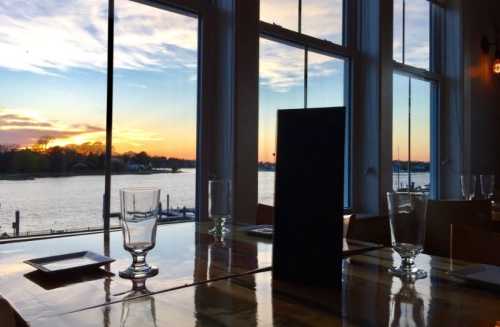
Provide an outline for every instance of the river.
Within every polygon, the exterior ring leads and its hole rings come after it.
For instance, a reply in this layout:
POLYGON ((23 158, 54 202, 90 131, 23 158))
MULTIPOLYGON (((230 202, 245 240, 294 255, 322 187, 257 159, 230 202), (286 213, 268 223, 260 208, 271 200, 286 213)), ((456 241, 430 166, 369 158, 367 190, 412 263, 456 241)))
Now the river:
MULTIPOLYGON (((20 211, 21 218, 20 231, 25 232, 95 227, 102 227, 102 198, 104 191, 104 176, 77 176, 73 177, 38 178, 33 180, 0 181, 0 233, 11 233, 16 209, 20 211)), ((195 169, 183 169, 181 173, 170 173, 146 175, 112 175, 112 189, 111 212, 119 212, 119 189, 126 187, 144 187, 151 186, 160 188, 162 193, 161 199, 163 207, 166 208, 166 194, 170 195, 170 208, 195 208, 195 187, 196 173, 195 169)), ((274 171, 261 171, 258 176, 259 182, 259 203, 273 205, 274 181, 274 171)), ((418 173, 413 176, 416 186, 423 186, 429 183, 429 173, 418 173)), ((111 223, 116 225, 119 221, 112 219, 111 223)), ((403 182, 406 177, 401 174, 400 178, 403 182)))

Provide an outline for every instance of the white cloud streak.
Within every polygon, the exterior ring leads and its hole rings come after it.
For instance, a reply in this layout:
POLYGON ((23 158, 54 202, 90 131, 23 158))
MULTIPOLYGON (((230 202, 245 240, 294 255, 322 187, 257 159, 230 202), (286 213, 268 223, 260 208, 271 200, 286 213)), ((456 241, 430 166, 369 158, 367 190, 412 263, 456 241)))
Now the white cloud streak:
MULTIPOLYGON (((45 0, 41 2, 30 0, 3 0, 0 4, 0 66, 9 70, 24 71, 40 74, 48 74, 63 75, 65 71, 72 69, 87 69, 104 72, 107 64, 107 0, 45 0)), ((115 68, 120 69, 145 70, 158 70, 180 67, 192 70, 197 66, 196 58, 197 42, 197 19, 177 14, 125 0, 118 0, 116 4, 115 43, 115 68)))
MULTIPOLYGON (((272 89, 273 91, 283 93, 288 91, 295 86, 300 86, 304 84, 304 57, 305 53, 304 49, 294 47, 277 42, 265 39, 261 39, 260 44, 260 86, 272 89)), ((339 73, 337 69, 332 64, 340 61, 340 59, 309 52, 308 63, 308 77, 324 77, 333 75, 339 73)))

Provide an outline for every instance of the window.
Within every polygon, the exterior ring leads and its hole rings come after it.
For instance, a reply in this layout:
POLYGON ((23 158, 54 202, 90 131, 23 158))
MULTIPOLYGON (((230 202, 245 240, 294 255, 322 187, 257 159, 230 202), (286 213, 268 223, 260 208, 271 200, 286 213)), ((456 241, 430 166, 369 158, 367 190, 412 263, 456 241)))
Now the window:
POLYGON ((298 0, 260 0, 260 20, 263 21, 279 25, 285 28, 298 32, 299 30, 298 20, 299 4, 298 0))
POLYGON ((193 14, 183 14, 177 8, 174 12, 167 7, 126 0, 115 0, 114 49, 108 45, 108 0, 42 0, 38 1, 5 1, 0 4, 0 86, 3 91, 0 97, 0 233, 12 234, 12 223, 17 210, 20 214, 21 235, 78 229, 103 228, 103 197, 106 182, 104 176, 112 175, 111 212, 119 212, 118 189, 123 187, 154 186, 162 189, 162 204, 170 216, 194 216, 196 204, 196 172, 198 97, 198 18, 193 14), (113 97, 113 129, 111 170, 105 170, 106 141, 107 95, 113 97), (114 86, 112 94, 107 94, 108 55, 112 51, 114 59, 113 72, 114 86))
POLYGON ((302 21, 301 32, 307 35, 324 40, 327 40, 337 44, 343 44, 343 0, 302 0, 302 21))
POLYGON ((431 3, 427 0, 394 0, 394 37, 393 41, 394 53, 394 60, 403 64, 427 70, 429 70, 430 64, 431 9, 431 3))
POLYGON ((0 7, 0 130, 0 234, 13 232, 12 225, 17 210, 20 215, 20 233, 102 226, 102 210, 104 187, 104 165, 106 110, 107 18, 107 0, 78 1, 68 0, 64 1, 2 1, 0 7))
POLYGON ((438 43, 440 32, 438 28, 441 8, 437 5, 427 0, 394 0, 393 57, 394 61, 393 90, 393 137, 392 142, 393 172, 393 190, 398 191, 409 191, 436 194, 436 171, 432 164, 435 155, 433 150, 437 141, 437 133, 434 129, 438 108, 438 95, 440 77, 437 65, 430 65, 437 62, 439 51, 431 45, 438 43))
POLYGON ((114 79, 115 77, 114 97, 113 160, 118 174, 112 176, 112 191, 111 212, 120 212, 119 189, 124 187, 153 186, 161 189, 161 200, 163 209, 168 210, 170 215, 195 215, 196 173, 197 123, 198 19, 193 17, 127 0, 118 0, 116 4, 114 79))
POLYGON ((260 5, 260 19, 261 21, 278 25, 286 29, 338 44, 343 44, 343 24, 344 0, 261 0, 260 5))
MULTIPOLYGON (((345 48, 332 45, 332 41, 338 44, 343 44, 343 1, 322 1, 324 0, 286 2, 287 4, 271 10, 273 6, 277 6, 277 1, 261 0, 261 21, 276 23, 282 27, 262 23, 264 32, 260 40, 259 94, 258 197, 259 204, 274 205, 274 178, 277 114, 278 109, 316 108, 349 105, 349 54, 345 48), (291 22, 293 14, 299 25, 279 23, 286 21, 291 22), (281 13, 274 18, 271 13, 281 13), (298 33, 289 34, 291 29, 298 33)), ((345 189, 344 205, 349 207, 349 129, 347 127, 345 189)))
POLYGON ((304 49, 261 38, 260 42, 259 89, 259 143, 258 158, 259 162, 258 185, 258 198, 260 204, 274 205, 274 173, 276 145, 277 110, 280 109, 304 107, 304 49))
POLYGON ((396 191, 410 191, 429 193, 431 182, 430 175, 431 143, 430 145, 431 127, 431 82, 425 81, 395 73, 393 79, 393 189, 396 191))

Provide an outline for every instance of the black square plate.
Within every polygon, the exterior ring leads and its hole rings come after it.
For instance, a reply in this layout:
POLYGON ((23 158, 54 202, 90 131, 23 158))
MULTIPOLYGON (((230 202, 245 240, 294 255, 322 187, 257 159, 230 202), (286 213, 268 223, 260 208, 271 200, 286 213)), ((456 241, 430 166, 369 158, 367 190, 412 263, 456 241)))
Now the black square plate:
POLYGON ((28 264, 45 273, 58 273, 79 270, 84 270, 98 267, 115 261, 114 259, 88 251, 86 251, 53 256, 28 260, 24 261, 24 263, 28 264))

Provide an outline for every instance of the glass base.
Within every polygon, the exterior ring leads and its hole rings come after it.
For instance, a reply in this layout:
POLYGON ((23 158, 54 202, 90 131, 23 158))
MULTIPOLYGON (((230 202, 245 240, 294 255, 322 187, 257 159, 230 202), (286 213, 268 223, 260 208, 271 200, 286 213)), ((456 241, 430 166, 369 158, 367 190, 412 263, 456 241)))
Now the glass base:
POLYGON ((214 221, 214 227, 208 230, 209 234, 214 236, 219 237, 226 235, 230 233, 230 229, 226 226, 226 222, 227 222, 226 218, 215 218, 214 221))
POLYGON ((145 265, 145 266, 140 267, 140 269, 137 268, 133 266, 128 267, 126 270, 122 271, 119 272, 119 276, 123 278, 132 279, 137 279, 153 277, 159 273, 159 269, 157 268, 158 267, 145 265))
POLYGON ((388 270, 391 274, 399 277, 405 280, 409 281, 413 281, 419 279, 423 279, 427 277, 427 272, 421 269, 414 268, 410 269, 405 269, 402 267, 393 267, 388 270))

